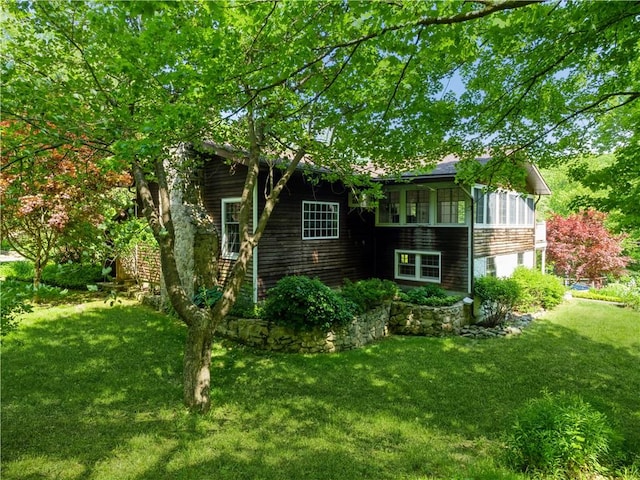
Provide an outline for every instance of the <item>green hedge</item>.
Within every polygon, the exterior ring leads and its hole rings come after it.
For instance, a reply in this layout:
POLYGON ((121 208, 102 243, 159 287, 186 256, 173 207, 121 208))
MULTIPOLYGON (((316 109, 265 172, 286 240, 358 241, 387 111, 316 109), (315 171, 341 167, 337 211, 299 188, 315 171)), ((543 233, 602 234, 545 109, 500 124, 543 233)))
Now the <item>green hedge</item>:
POLYGON ((396 284, 392 281, 373 278, 374 279, 363 280, 352 282, 346 279, 340 292, 344 298, 356 305, 357 313, 363 313, 372 309, 382 304, 386 301, 394 299, 398 295, 399 290, 396 284))
POLYGON ((436 307, 446 306, 450 306, 460 301, 463 297, 456 295, 450 295, 443 289, 440 286, 432 284, 429 284, 409 290, 400 294, 399 300, 417 305, 436 307))
POLYGON ((42 274, 42 282, 46 284, 63 288, 67 288, 79 290, 86 289, 87 285, 91 285, 104 280, 105 278, 102 267, 98 265, 86 265, 74 263, 65 263, 67 264, 49 265, 44 268, 42 274))
MULTIPOLYGON (((106 280, 102 267, 98 265, 87 265, 75 263, 66 263, 64 264, 50 264, 43 268, 41 281, 45 284, 56 287, 83 290, 89 285, 106 280)), ((24 282, 33 282, 34 276, 34 269, 33 262, 29 261, 18 261, 4 264, 0 267, 0 274, 7 279, 16 280, 24 282)))
POLYGON ((6 278, 8 280, 16 280, 24 282, 33 282, 34 274, 34 267, 32 262, 28 261, 16 261, 14 262, 9 262, 0 264, 0 277, 6 278))
POLYGON ((541 271, 520 266, 516 268, 511 278, 518 284, 520 292, 515 307, 518 311, 525 312, 534 312, 543 309, 548 310, 553 308, 561 303, 566 290, 559 278, 553 275, 547 274, 543 274, 541 271))
POLYGON ((280 279, 274 287, 268 291, 264 307, 265 318, 279 324, 288 326, 298 330, 310 330, 317 327, 327 331, 345 324, 352 320, 357 309, 356 305, 349 301, 317 279, 311 279, 305 276, 290 276, 280 279))

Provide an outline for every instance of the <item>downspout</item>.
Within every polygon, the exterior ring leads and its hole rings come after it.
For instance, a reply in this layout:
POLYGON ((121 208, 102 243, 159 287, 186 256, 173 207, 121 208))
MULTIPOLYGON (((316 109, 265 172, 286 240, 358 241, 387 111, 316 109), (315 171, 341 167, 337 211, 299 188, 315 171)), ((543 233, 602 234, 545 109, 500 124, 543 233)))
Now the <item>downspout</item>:
MULTIPOLYGON (((253 303, 257 304, 258 302, 258 247, 256 244, 253 249, 252 276, 253 303)), ((253 233, 255 234, 258 222, 258 191, 259 175, 254 184, 252 195, 253 196, 252 203, 253 204, 252 211, 253 233)))
POLYGON ((541 248, 541 265, 537 265, 537 251, 535 238, 537 229, 537 214, 538 212, 537 207, 543 195, 538 194, 537 198, 534 203, 534 210, 533 214, 534 216, 533 220, 534 232, 534 269, 537 267, 544 275, 546 268, 546 232, 545 235, 545 247, 541 248))
POLYGON ((467 279, 468 293, 470 297, 464 299, 465 303, 470 299, 470 306, 469 304, 471 320, 474 324, 476 318, 474 312, 475 308, 473 300, 474 276, 474 239, 475 205, 473 193, 473 186, 470 187, 471 194, 466 189, 462 189, 470 199, 470 216, 468 228, 468 277, 467 279))
MULTIPOLYGON (((474 270, 473 269, 474 265, 473 258, 474 248, 473 250, 474 234, 474 199, 473 194, 468 192, 465 188, 462 189, 465 193, 470 199, 470 220, 468 226, 468 276, 467 281, 468 293, 473 296, 473 285, 474 281, 473 274, 474 270)), ((471 192, 472 192, 474 187, 472 185, 471 192)))

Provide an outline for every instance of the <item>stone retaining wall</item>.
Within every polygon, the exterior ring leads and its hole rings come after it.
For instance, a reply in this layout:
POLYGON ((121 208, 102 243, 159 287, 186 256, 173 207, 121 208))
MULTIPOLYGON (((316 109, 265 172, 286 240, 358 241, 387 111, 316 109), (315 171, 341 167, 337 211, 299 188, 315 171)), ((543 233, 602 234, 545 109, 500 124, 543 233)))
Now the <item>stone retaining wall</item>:
POLYGON ((455 335, 459 334, 463 326, 468 324, 463 303, 459 302, 449 307, 428 307, 399 302, 394 302, 379 307, 355 318, 350 324, 345 327, 325 333, 318 329, 308 332, 297 332, 290 328, 278 325, 268 321, 259 319, 240 319, 230 318, 222 325, 218 327, 217 333, 223 336, 250 346, 272 351, 311 353, 326 353, 342 351, 358 348, 390 334, 433 336, 455 335))
POLYGON ((391 308, 388 326, 391 333, 403 335, 433 336, 458 335, 463 326, 469 323, 463 302, 459 302, 451 306, 443 307, 430 307, 401 302, 393 302, 391 308))
POLYGON ((348 350, 363 346, 373 341, 388 335, 387 323, 389 318, 390 304, 386 304, 357 317, 348 325, 335 331, 331 331, 326 333, 318 329, 308 332, 297 332, 290 328, 278 325, 268 321, 259 319, 237 319, 231 318, 217 328, 217 333, 223 336, 247 345, 272 351, 307 353, 327 353, 348 350))

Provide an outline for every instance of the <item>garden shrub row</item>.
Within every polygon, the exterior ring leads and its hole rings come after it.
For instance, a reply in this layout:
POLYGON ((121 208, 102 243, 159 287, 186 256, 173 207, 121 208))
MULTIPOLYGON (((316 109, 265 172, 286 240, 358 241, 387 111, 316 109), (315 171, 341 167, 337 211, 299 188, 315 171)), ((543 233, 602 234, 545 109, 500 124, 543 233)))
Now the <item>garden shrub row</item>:
POLYGON ((516 268, 511 278, 519 285, 519 295, 515 307, 518 311, 527 312, 552 309, 561 303, 565 292, 565 288, 559 278, 553 275, 543 273, 536 269, 532 269, 521 266, 516 268))
POLYGON ((416 288, 402 293, 394 282, 377 278, 352 282, 346 279, 340 291, 336 291, 325 285, 319 280, 301 276, 291 276, 280 279, 274 288, 268 291, 262 312, 267 319, 300 330, 318 327, 327 330, 342 326, 352 320, 354 315, 369 311, 386 302, 395 299, 420 305, 435 306, 450 306, 461 300, 461 296, 450 296, 440 287, 433 285, 416 288))
POLYGON ((444 289, 437 285, 431 284, 411 289, 405 292, 399 293, 399 300, 417 305, 436 307, 451 306, 464 298, 458 295, 449 295, 444 289))
POLYGON ((482 324, 492 327, 504 322, 512 311, 524 312, 534 312, 543 309, 551 309, 561 303, 565 292, 565 288, 560 279, 552 275, 544 274, 537 270, 524 267, 518 267, 510 278, 482 277, 475 280, 474 294, 479 299, 484 318, 482 324))
MULTIPOLYGON (((66 263, 64 264, 50 264, 43 268, 41 282, 47 285, 63 288, 82 290, 86 289, 88 285, 92 285, 105 279, 105 273, 100 265, 90 265, 74 263, 66 263)), ((34 276, 34 267, 32 262, 28 261, 17 261, 3 265, 3 276, 7 279, 25 282, 33 282, 34 276)))
POLYGON ((266 318, 297 330, 306 330, 318 327, 324 330, 328 330, 345 325, 351 320, 357 309, 356 305, 317 279, 312 279, 305 276, 288 276, 279 280, 275 286, 269 290, 264 306, 264 313, 266 318))

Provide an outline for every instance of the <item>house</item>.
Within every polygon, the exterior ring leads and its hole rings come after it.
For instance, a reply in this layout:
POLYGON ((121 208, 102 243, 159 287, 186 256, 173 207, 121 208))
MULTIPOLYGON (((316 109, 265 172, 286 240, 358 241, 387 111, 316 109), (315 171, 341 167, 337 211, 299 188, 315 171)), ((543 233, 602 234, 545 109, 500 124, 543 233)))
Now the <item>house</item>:
MULTIPOLYGON (((527 165, 527 195, 501 190, 485 192, 482 185, 466 188, 454 183, 457 158, 447 156, 429 174, 409 175, 393 180, 380 178, 385 196, 374 210, 355 202, 349 189, 340 183, 311 179, 300 171, 293 176, 283 191, 261 240, 255 251, 246 281, 252 288, 254 301, 260 300, 282 276, 299 274, 318 278, 330 286, 340 286, 346 278, 354 280, 376 277, 393 280, 400 285, 417 286, 427 283, 435 283, 452 292, 467 294, 473 291, 473 278, 485 275, 508 276, 519 265, 544 267, 545 225, 536 222, 536 204, 540 196, 551 193, 536 166, 527 165)), ((213 154, 203 164, 202 178, 205 206, 217 224, 221 242, 220 266, 223 282, 239 251, 238 210, 246 169, 242 164, 213 154)), ((260 174, 254 194, 254 224, 265 203, 263 192, 269 181, 266 167, 260 174)))
MULTIPOLYGON (((293 176, 281 196, 259 245, 254 253, 251 280, 255 298, 261 298, 282 276, 296 274, 317 277, 330 286, 339 286, 346 277, 352 280, 375 277, 393 280, 402 285, 417 286, 426 283, 435 283, 452 292, 471 293, 473 278, 485 275, 509 276, 518 265, 533 267, 544 262, 545 226, 536 222, 535 208, 539 196, 551 193, 536 166, 527 165, 527 195, 506 191, 485 192, 482 185, 464 188, 454 183, 457 159, 448 156, 429 173, 392 180, 382 180, 385 196, 374 211, 355 203, 348 189, 339 182, 310 181, 301 172, 293 176)), ((215 157, 204 163, 205 204, 217 223, 221 233, 222 264, 228 268, 232 263, 238 247, 236 214, 244 178, 244 166, 234 163, 232 168, 221 158, 215 157)), ((261 173, 254 197, 259 212, 264 206, 263 192, 267 178, 267 170, 261 173)))

